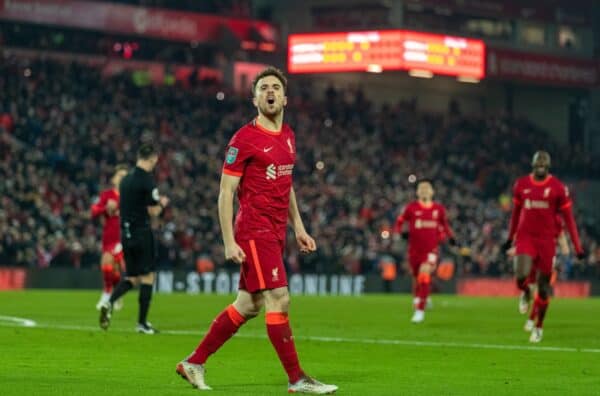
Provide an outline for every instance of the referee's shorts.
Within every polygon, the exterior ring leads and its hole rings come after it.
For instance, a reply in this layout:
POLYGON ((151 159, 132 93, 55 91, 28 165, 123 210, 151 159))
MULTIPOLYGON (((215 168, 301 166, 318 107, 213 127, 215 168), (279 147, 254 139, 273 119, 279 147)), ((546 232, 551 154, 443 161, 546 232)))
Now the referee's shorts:
POLYGON ((127 276, 131 277, 149 274, 156 271, 156 248, 152 229, 141 229, 131 230, 129 238, 122 234, 122 242, 127 276))

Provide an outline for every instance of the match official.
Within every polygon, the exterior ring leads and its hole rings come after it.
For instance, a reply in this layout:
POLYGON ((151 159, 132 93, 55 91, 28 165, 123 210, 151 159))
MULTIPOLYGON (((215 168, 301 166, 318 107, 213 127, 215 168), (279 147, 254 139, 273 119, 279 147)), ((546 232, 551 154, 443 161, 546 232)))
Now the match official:
POLYGON ((148 334, 158 333, 147 320, 147 314, 149 309, 155 277, 156 265, 155 243, 150 221, 150 216, 159 216, 170 201, 166 196, 160 195, 152 174, 158 160, 158 153, 152 145, 147 143, 141 145, 137 153, 136 167, 124 177, 119 186, 121 219, 120 223, 121 231, 121 239, 126 266, 126 277, 115 288, 108 302, 101 307, 100 314, 100 327, 105 330, 109 328, 113 304, 135 286, 140 284, 139 299, 139 310, 138 323, 136 328, 137 332, 148 334))

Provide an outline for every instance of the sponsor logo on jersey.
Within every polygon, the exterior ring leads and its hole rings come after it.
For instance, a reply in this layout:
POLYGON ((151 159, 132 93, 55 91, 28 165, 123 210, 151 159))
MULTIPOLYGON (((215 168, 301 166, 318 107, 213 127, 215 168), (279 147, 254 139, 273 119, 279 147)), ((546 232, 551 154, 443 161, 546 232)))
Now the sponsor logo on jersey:
POLYGON ((434 220, 425 220, 417 219, 415 222, 415 227, 416 229, 427 228, 436 228, 438 224, 438 222, 434 220))
POLYGON ((269 146, 271 147, 267 147, 263 148, 263 152, 266 153, 267 153, 273 149, 273 146, 269 146))
POLYGON ((280 165, 276 166, 275 164, 270 164, 266 170, 266 178, 270 180, 274 180, 278 177, 287 176, 292 175, 293 171, 294 164, 290 164, 280 165))
POLYGON ((527 209, 548 209, 550 206, 549 202, 544 200, 534 200, 526 199, 524 203, 524 207, 527 209))
POLYGON ((236 148, 232 146, 230 146, 227 152, 226 159, 226 163, 229 164, 233 164, 235 161, 237 157, 239 150, 236 148))
POLYGON ((275 180, 277 177, 277 173, 275 164, 271 164, 267 167, 266 172, 266 178, 269 180, 275 180))

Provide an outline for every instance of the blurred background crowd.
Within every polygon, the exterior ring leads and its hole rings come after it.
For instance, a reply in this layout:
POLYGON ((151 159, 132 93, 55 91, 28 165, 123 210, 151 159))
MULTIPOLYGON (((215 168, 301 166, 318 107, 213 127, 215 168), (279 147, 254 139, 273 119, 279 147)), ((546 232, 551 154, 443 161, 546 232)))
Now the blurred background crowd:
MULTIPOLYGON (((0 66, 0 263, 29 267, 95 267, 99 265, 101 224, 91 219, 89 207, 102 189, 107 188, 113 166, 120 163, 134 164, 136 149, 140 141, 154 141, 162 152, 156 174, 161 192, 171 197, 172 203, 157 225, 159 267, 193 269, 202 261, 220 268, 224 264, 216 204, 225 145, 234 132, 256 114, 247 95, 239 95, 214 80, 192 81, 186 84, 138 86, 129 75, 102 76, 98 69, 66 62, 25 60, 5 56, 0 66)), ((340 89, 332 86, 323 93, 313 89, 310 80, 291 80, 285 117, 296 133, 299 159, 294 170, 294 182, 306 226, 318 242, 318 253, 300 258, 291 237, 288 241, 286 260, 290 271, 360 273, 375 272, 381 256, 390 256, 402 264, 406 250, 405 242, 392 233, 393 222, 405 204, 414 198, 414 178, 433 178, 437 199, 446 205, 461 248, 444 250, 444 256, 457 262, 460 273, 498 276, 511 273, 511 265, 499 247, 506 238, 510 209, 511 182, 529 171, 532 152, 543 147, 553 155, 553 171, 568 182, 573 175, 600 176, 600 162, 580 150, 553 143, 544 132, 523 118, 501 114, 478 117, 463 114, 458 103, 451 102, 446 112, 423 111, 417 99, 375 105, 359 86, 340 89)), ((570 262, 563 276, 572 278, 600 276, 600 252, 598 231, 579 214, 578 222, 587 257, 583 262, 570 262)))

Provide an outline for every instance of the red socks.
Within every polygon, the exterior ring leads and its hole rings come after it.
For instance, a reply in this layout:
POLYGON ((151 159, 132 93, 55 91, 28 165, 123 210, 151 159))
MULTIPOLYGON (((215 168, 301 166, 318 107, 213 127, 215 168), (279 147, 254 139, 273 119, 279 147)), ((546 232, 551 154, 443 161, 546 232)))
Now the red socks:
POLYGON ((300 366, 289 322, 287 313, 279 312, 267 312, 265 317, 266 321, 267 331, 270 340, 277 353, 280 360, 288 376, 290 383, 294 383, 301 379, 304 374, 300 366))
POLYGON ((543 327, 543 323, 545 316, 549 303, 549 299, 543 299, 538 295, 536 295, 534 302, 534 306, 532 311, 537 311, 537 318, 536 327, 541 328, 543 327))
POLYGON ((113 272, 112 265, 108 264, 102 264, 101 267, 102 274, 103 280, 103 291, 107 293, 111 293, 115 284, 114 282, 113 284, 113 272))
POLYGON ((420 310, 424 310, 426 306, 427 298, 429 296, 430 292, 431 279, 431 275, 427 273, 419 273, 417 280, 417 286, 418 296, 420 299, 416 309, 420 310))
MULTIPOLYGON (((268 312, 265 316, 268 336, 277 353, 282 364, 288 376, 290 383, 294 383, 301 379, 304 374, 300 366, 291 330, 289 324, 287 313, 277 312, 268 312)), ((188 363, 199 364, 204 364, 210 355, 216 352, 226 341, 230 339, 245 322, 245 318, 231 305, 230 305, 216 317, 204 338, 194 352, 187 359, 188 363)))
POLYGON ((245 318, 231 305, 230 305, 217 316, 211 325, 208 332, 204 337, 200 344, 191 356, 187 358, 187 362, 195 364, 204 364, 210 355, 216 352, 226 341, 230 339, 245 322, 245 318))

